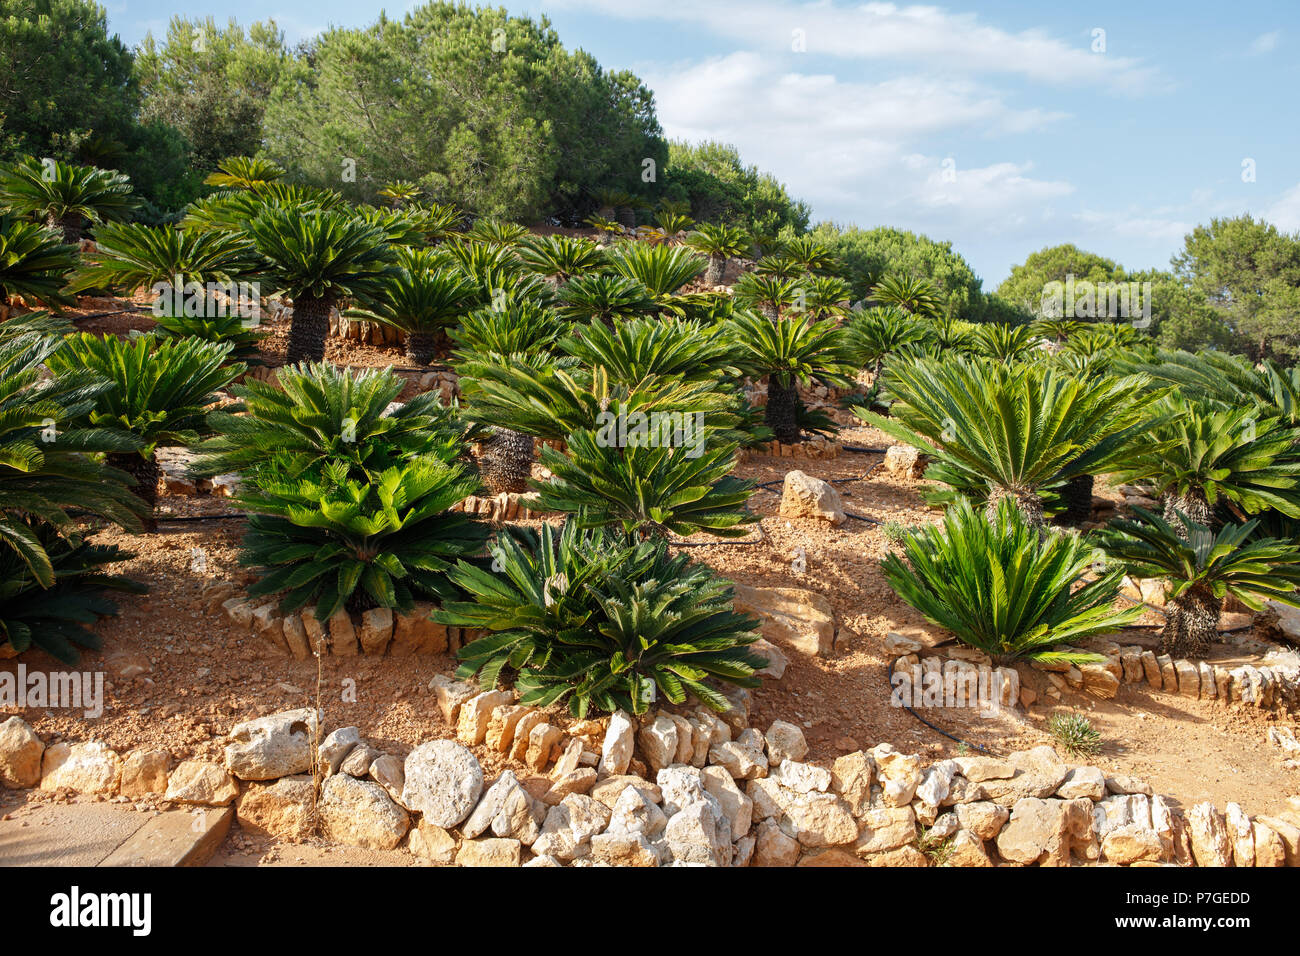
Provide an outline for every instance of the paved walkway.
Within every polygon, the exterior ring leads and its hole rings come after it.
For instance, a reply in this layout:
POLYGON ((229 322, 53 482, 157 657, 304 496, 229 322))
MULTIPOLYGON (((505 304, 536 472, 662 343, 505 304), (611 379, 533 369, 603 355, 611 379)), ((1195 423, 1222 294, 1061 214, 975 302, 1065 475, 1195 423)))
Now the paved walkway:
POLYGON ((234 817, 232 808, 194 812, 175 810, 164 812, 141 812, 129 806, 107 803, 79 803, 75 804, 27 804, 12 810, 12 819, 0 820, 0 866, 201 866, 207 863, 225 838, 234 817))

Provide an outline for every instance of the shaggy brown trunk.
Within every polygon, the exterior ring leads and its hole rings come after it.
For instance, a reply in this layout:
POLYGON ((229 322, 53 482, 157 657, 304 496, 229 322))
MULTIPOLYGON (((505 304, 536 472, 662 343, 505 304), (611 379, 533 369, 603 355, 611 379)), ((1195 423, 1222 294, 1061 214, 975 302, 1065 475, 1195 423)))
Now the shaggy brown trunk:
POLYGON ((111 453, 106 456, 107 464, 128 474, 136 481, 132 492, 144 502, 148 510, 142 521, 145 533, 155 533, 158 527, 154 515, 157 503, 160 472, 156 459, 152 456, 147 459, 136 453, 111 453))
POLYGON ((436 353, 438 337, 437 332, 418 332, 412 331, 407 334, 406 349, 406 360, 413 365, 426 366, 431 363, 436 353))
POLYGON ((635 210, 630 207, 618 207, 614 219, 621 225, 628 229, 635 229, 637 224, 635 210))
POLYGON ((726 258, 721 256, 710 256, 708 260, 708 264, 705 271, 704 280, 705 284, 709 286, 716 286, 722 284, 726 265, 726 258))
POLYGON ((1216 638, 1221 604, 1209 589, 1203 586, 1194 586, 1178 597, 1170 600, 1166 608, 1166 624, 1162 632, 1162 650, 1174 658, 1202 659, 1207 655, 1210 643, 1216 638))
POLYGON ((1199 490, 1192 490, 1188 495, 1167 495, 1164 500, 1164 519, 1171 524, 1181 537, 1187 537, 1182 532, 1182 524, 1178 519, 1177 512, 1181 512, 1190 520, 1208 527, 1211 521, 1211 512, 1209 504, 1203 492, 1199 490))
POLYGON ((1001 499, 1009 497, 1014 499, 1027 524, 1040 530, 1040 537, 1045 528, 1045 522, 1042 499, 1033 491, 1015 492, 995 485, 990 493, 986 505, 986 517, 991 522, 995 520, 1001 499))
POLYGON ((79 244, 81 240, 84 226, 83 218, 80 214, 74 213, 59 217, 51 213, 47 217, 46 223, 47 227, 63 234, 64 243, 79 244))
POLYGON ((780 314, 778 306, 774 303, 768 302, 759 302, 759 307, 762 314, 771 321, 775 323, 780 320, 780 314))
POLYGON ((326 340, 328 336, 330 313, 334 303, 331 297, 309 298, 304 296, 294 301, 287 353, 287 363, 292 365, 305 361, 320 363, 324 358, 326 340))
POLYGON ((1092 513, 1092 501, 1094 482, 1094 476, 1086 473, 1069 479, 1063 487, 1061 496, 1065 504, 1065 509, 1061 516, 1066 523, 1076 527, 1089 520, 1092 513))
POLYGON ((788 386, 781 384, 777 375, 772 373, 769 377, 767 388, 767 401, 764 412, 764 422, 773 432, 776 439, 783 444, 793 444, 799 441, 801 435, 797 419, 798 398, 797 385, 792 376, 788 386))
POLYGON ((505 429, 496 429, 490 436, 482 441, 480 447, 479 468, 481 480, 492 495, 511 492, 527 492, 534 455, 534 440, 532 436, 505 429))

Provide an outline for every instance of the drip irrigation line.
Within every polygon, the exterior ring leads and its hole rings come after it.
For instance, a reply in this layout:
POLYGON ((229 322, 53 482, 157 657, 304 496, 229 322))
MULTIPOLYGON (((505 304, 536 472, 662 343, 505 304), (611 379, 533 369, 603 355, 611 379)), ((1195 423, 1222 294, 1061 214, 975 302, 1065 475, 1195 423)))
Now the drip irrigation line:
POLYGON ((861 446, 841 445, 841 450, 853 453, 874 454, 885 454, 887 450, 879 448, 873 448, 861 446))
MULTIPOLYGON (((994 756, 1001 756, 1003 755, 982 744, 973 743, 946 731, 920 715, 908 703, 903 703, 902 707, 916 719, 941 735, 970 749, 994 756)), ((906 655, 900 655, 891 660, 886 673, 886 683, 890 691, 891 699, 893 694, 892 676, 896 663, 906 655)))

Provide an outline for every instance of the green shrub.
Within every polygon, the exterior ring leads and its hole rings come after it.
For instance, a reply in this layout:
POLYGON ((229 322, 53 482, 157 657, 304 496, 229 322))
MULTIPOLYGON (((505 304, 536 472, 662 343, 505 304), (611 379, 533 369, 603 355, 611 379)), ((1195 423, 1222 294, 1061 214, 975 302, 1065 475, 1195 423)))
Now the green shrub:
POLYGON ((660 696, 674 704, 686 703, 688 692, 715 710, 727 709, 725 696, 705 682, 711 678, 748 687, 759 686, 754 672, 767 662, 746 648, 756 639, 757 620, 733 611, 730 585, 684 555, 672 556, 663 541, 634 542, 615 532, 582 530, 571 520, 559 530, 544 524, 539 535, 527 530, 498 535, 490 548, 496 573, 462 560, 450 575, 475 601, 450 603, 433 617, 445 624, 488 629, 493 633, 463 647, 460 677, 478 675, 483 687, 493 687, 503 676, 521 691, 521 704, 545 706, 567 699, 571 713, 584 717, 590 709, 645 713, 660 696))
POLYGON ((1051 530, 1043 536, 1010 499, 1002 498, 991 521, 975 512, 966 498, 951 506, 941 526, 923 526, 903 534, 905 560, 892 553, 881 560, 882 571, 897 594, 932 622, 952 632, 959 640, 1002 660, 1025 658, 1044 660, 1062 658, 1048 648, 1115 629, 1140 617, 1141 607, 1114 610, 1124 572, 1118 567, 1108 567, 1092 580, 1076 587, 1095 560, 1095 549, 1077 536, 1051 530))

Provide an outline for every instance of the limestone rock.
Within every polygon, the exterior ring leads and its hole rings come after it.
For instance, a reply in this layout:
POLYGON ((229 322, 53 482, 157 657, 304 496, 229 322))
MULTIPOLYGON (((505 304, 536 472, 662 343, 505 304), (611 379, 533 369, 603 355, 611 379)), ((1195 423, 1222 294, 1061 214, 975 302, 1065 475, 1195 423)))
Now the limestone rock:
POLYGON ((870 803, 874 769, 870 757, 861 750, 838 757, 832 767, 832 790, 842 798, 854 816, 859 817, 865 812, 870 803))
POLYGON ((1136 823, 1129 823, 1110 830, 1102 840, 1102 854, 1107 861, 1120 865, 1127 865, 1140 861, 1155 861, 1160 859, 1162 854, 1162 845, 1160 837, 1155 831, 1136 823))
POLYGON ((362 652, 368 655, 379 656, 385 652, 392 638, 394 625, 392 609, 380 607, 367 610, 362 615, 362 622, 359 636, 362 652))
POLYGON ((550 855, 563 862, 569 862, 590 852, 590 838, 606 829, 612 812, 602 803, 588 796, 570 794, 556 806, 549 809, 539 835, 532 845, 533 852, 540 855, 550 855))
POLYGON ((747 793, 754 802, 754 815, 759 820, 774 818, 784 831, 807 847, 834 846, 848 844, 858 840, 858 826, 847 804, 834 793, 813 792, 805 794, 798 793, 782 786, 773 778, 752 779, 747 786, 747 793))
POLYGON ((994 840, 1010 818, 1010 810, 988 800, 956 805, 955 811, 962 828, 972 833, 982 840, 994 840))
POLYGON ((553 752, 563 737, 563 731, 559 728, 546 723, 540 723, 533 727, 529 733, 527 749, 524 756, 524 761, 529 768, 535 771, 542 771, 550 761, 553 752))
POLYGON ((1233 845, 1233 857, 1236 867, 1253 867, 1256 857, 1252 823, 1243 809, 1236 803, 1230 802, 1225 805, 1225 820, 1233 845))
POLYGON ((835 635, 833 609, 828 599, 813 591, 795 588, 755 588, 736 584, 733 604, 736 612, 755 614, 760 620, 761 637, 781 647, 788 647, 804 655, 826 657, 832 653, 835 635))
POLYGON ((484 742, 490 750, 501 753, 507 753, 513 744, 517 728, 521 720, 530 712, 532 708, 506 703, 493 708, 489 720, 484 742))
POLYGON ((638 734, 638 742, 642 753, 652 772, 657 772, 675 762, 678 745, 678 729, 676 724, 667 714, 660 714, 652 721, 641 728, 638 734))
POLYGON ((621 709, 611 715, 602 744, 599 772, 606 776, 617 776, 625 773, 634 753, 635 737, 635 725, 631 716, 621 709))
POLYGON ((309 839, 313 832, 312 812, 314 793, 314 780, 306 774, 281 778, 271 783, 251 783, 238 800, 236 811, 241 828, 255 832, 264 833, 284 841, 297 843, 309 839))
POLYGON ((628 774, 600 779, 588 794, 612 809, 628 786, 637 788, 649 800, 657 804, 663 801, 662 791, 658 785, 638 776, 628 774))
POLYGON ((861 857, 882 853, 910 843, 917 837, 916 817, 911 807, 890 807, 868 810, 863 816, 861 833, 855 844, 855 852, 861 857))
POLYGON ((1197 866, 1206 867, 1229 867, 1233 865, 1233 842, 1228 830, 1225 817, 1209 801, 1195 804, 1187 813, 1187 820, 1192 849, 1197 866))
POLYGON ((771 765, 780 765, 784 760, 802 761, 808 752, 808 745, 802 729, 796 725, 782 720, 775 720, 766 732, 766 740, 768 759, 771 765))
POLYGON ((39 736, 21 717, 13 716, 0 723, 0 785, 8 789, 18 789, 34 787, 40 782, 42 759, 45 747, 39 736))
POLYGON ((234 726, 230 732, 231 742, 225 747, 225 764, 230 773, 242 780, 260 781, 309 772, 311 768, 312 750, 316 727, 317 715, 312 709, 304 708, 279 713, 243 722, 234 726))
POLYGON ((614 832, 607 832, 592 836, 590 842, 590 857, 592 861, 612 866, 633 867, 658 867, 661 861, 658 849, 640 833, 614 832))
POLYGON ((414 855, 437 865, 450 865, 455 859, 457 848, 456 839, 446 830, 421 819, 417 826, 410 830, 408 838, 408 850, 414 855))
POLYGON ((785 475, 779 512, 783 517, 811 518, 823 520, 834 526, 842 525, 846 520, 841 496, 828 482, 808 475, 799 470, 792 470, 785 475))
POLYGON ((171 762, 171 757, 165 750, 137 750, 128 755, 123 762, 121 782, 119 790, 122 795, 130 797, 141 797, 151 794, 161 794, 167 792, 168 772, 171 762))
POLYGON ((1009 862, 1025 865, 1036 863, 1059 866, 1068 865, 1072 845, 1075 841, 1086 842, 1093 834, 1092 802, 1086 798, 1070 801, 1025 797, 1016 801, 1012 809, 1010 821, 997 836, 996 843, 1000 855, 1009 862))
POLYGON ((948 847, 948 853, 943 865, 951 867, 993 867, 992 863, 981 839, 969 830, 960 829, 951 837, 948 847))
POLYGON ((747 834, 752 823, 753 801, 743 792, 724 768, 714 766, 705 768, 701 772, 702 782, 705 790, 717 800, 724 815, 731 825, 731 839, 736 842, 747 834))
POLYGON ((513 698, 510 692, 502 690, 492 690, 477 694, 462 703, 459 710, 457 725, 457 740, 467 746, 474 746, 484 742, 492 712, 496 707, 512 703, 513 698))
POLYGON ((669 817, 665 830, 665 840, 674 864, 701 864, 706 866, 725 867, 731 864, 731 828, 716 800, 709 796, 708 800, 694 800, 669 817))
POLYGON ((638 787, 630 785, 625 787, 613 805, 607 831, 631 834, 641 834, 651 840, 656 840, 662 834, 667 822, 667 817, 646 791, 638 787))
POLYGON ((1107 794, 1106 779, 1100 769, 1090 766, 1081 766, 1071 770, 1057 791, 1057 795, 1064 799, 1070 799, 1086 797, 1095 800, 1102 800, 1107 794))
POLYGON ((800 843, 792 837, 788 835, 772 820, 766 820, 760 824, 756 830, 754 855, 751 865, 758 867, 794 867, 802 850, 800 843))
POLYGON ((364 778, 368 776, 371 765, 375 759, 380 755, 378 751, 364 743, 353 748, 340 765, 340 772, 359 778, 364 778))
POLYGON ((483 789, 483 773, 478 761, 469 750, 451 740, 435 740, 419 745, 407 756, 404 767, 404 783, 401 802, 408 810, 421 813, 429 823, 447 828, 456 826, 466 819, 474 808, 483 789))
POLYGON ((907 480, 920 477, 924 470, 924 465, 918 448, 905 444, 896 444, 886 449, 883 465, 887 474, 896 479, 907 480))
POLYGON ((444 721, 454 729, 457 725, 460 709, 463 703, 476 695, 479 691, 475 686, 438 674, 433 677, 428 686, 433 691, 444 721))
POLYGON ((372 780, 384 788, 394 800, 400 801, 404 785, 404 768, 403 763, 396 755, 385 754, 376 758, 369 766, 368 775, 372 780))
POLYGON ((397 847, 406 835, 410 822, 407 812, 397 805, 379 785, 367 780, 360 780, 345 774, 339 774, 329 778, 323 786, 318 808, 325 835, 335 842, 372 849, 387 850, 397 847))
POLYGON ((519 840, 493 837, 464 841, 455 857, 456 865, 464 867, 519 867, 521 857, 521 844, 519 840))
POLYGON ((416 602, 409 612, 398 612, 394 615, 392 640, 389 651, 390 656, 401 657, 423 654, 445 653, 448 649, 447 628, 429 618, 434 606, 424 602, 416 602))
POLYGON ((891 744, 883 743, 872 750, 871 755, 877 771, 877 778, 883 790, 884 800, 887 805, 894 807, 903 807, 911 802, 921 781, 921 761, 919 755, 899 753, 891 744))
POLYGON ((65 787, 81 793, 111 794, 117 791, 121 774, 121 762, 117 754, 103 743, 89 742, 71 744, 62 741, 45 749, 42 756, 40 790, 52 790, 65 787))
POLYGON ((238 786, 232 776, 222 767, 214 763, 198 760, 187 760, 179 764, 169 777, 164 799, 179 803, 214 807, 228 805, 239 796, 238 786))
POLYGON ((344 760, 361 742, 360 729, 354 726, 339 728, 333 731, 323 740, 317 750, 317 759, 322 775, 327 777, 339 772, 344 760))

